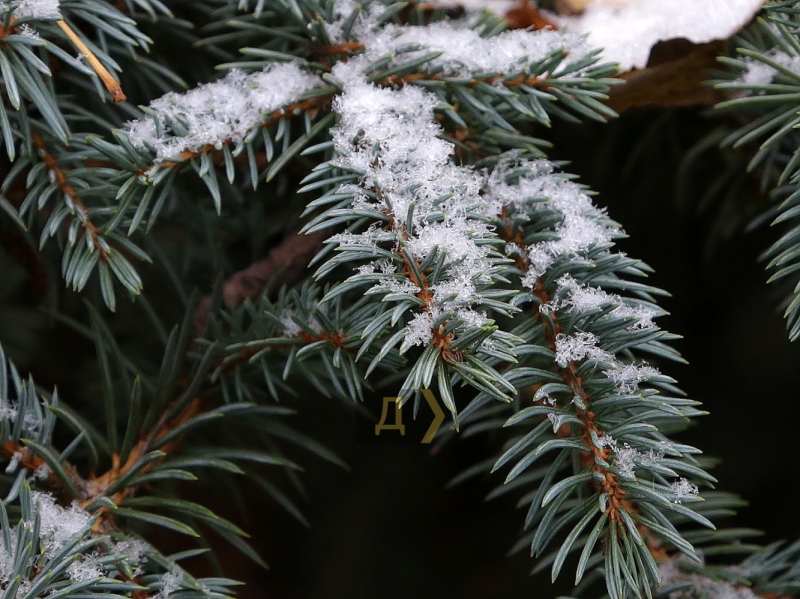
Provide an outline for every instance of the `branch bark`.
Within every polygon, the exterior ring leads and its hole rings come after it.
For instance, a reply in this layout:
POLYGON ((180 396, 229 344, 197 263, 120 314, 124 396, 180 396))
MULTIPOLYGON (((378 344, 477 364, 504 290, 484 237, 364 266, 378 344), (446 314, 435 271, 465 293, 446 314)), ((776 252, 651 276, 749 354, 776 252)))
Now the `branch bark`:
MULTIPOLYGON (((223 283, 222 301, 225 308, 232 308, 240 305, 248 299, 255 299, 261 294, 269 283, 295 285, 305 277, 308 265, 317 253, 322 249, 324 240, 332 234, 332 230, 328 229, 306 235, 296 232, 288 236, 265 257, 233 275, 223 283)), ((212 298, 209 294, 201 300, 195 312, 193 322, 196 335, 200 335, 205 329, 212 306, 212 298)))

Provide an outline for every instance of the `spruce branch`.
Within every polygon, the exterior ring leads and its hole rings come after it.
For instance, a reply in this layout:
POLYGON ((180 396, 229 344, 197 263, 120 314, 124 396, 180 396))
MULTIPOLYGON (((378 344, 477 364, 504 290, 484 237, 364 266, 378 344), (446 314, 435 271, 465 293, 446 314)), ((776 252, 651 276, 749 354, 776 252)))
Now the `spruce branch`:
MULTIPOLYGON (((642 356, 681 360, 667 343, 675 337, 657 327, 659 290, 641 282, 649 267, 612 249, 622 230, 591 199, 588 192, 541 158, 545 142, 529 134, 554 118, 607 120, 611 66, 597 63, 596 53, 572 34, 550 30, 509 32, 487 16, 445 20, 431 7, 379 1, 361 3, 278 0, 233 19, 238 3, 203 3, 205 48, 225 57, 224 46, 247 29, 246 61, 226 63, 230 73, 217 81, 157 99, 111 140, 59 129, 59 118, 85 114, 54 94, 31 94, 9 121, 13 151, 21 130, 34 125, 3 189, 25 177, 30 188, 19 212, 30 222, 50 210, 42 236, 59 235, 66 241, 62 264, 66 280, 80 290, 97 265, 105 302, 113 309, 115 279, 137 294, 142 283, 125 256, 147 259, 130 238, 139 234, 147 243, 162 210, 178 213, 192 183, 182 176, 192 169, 204 183, 219 215, 230 200, 248 208, 265 198, 243 195, 242 186, 272 180, 297 156, 323 155, 297 192, 307 195, 304 234, 291 233, 265 257, 223 282, 219 313, 207 297, 169 334, 159 328, 165 351, 160 367, 124 355, 117 334, 92 307, 90 330, 100 364, 105 435, 61 406, 24 400, 40 429, 17 415, 13 426, 3 423, 1 454, 16 465, 22 528, 36 530, 36 509, 63 515, 72 498, 80 502, 81 537, 116 548, 116 539, 137 520, 196 537, 206 525, 253 557, 238 527, 170 490, 202 468, 246 476, 267 490, 274 487, 252 465, 277 466, 293 473, 301 467, 284 455, 277 442, 288 442, 340 464, 327 449, 276 419, 292 412, 269 401, 313 387, 325 395, 356 401, 380 383, 407 399, 436 388, 464 436, 485 430, 507 440, 497 458, 477 470, 509 468, 499 495, 522 489, 528 532, 521 541, 556 578, 571 554, 578 556, 576 581, 603 576, 611 599, 676 592, 690 584, 734 591, 740 580, 731 569, 719 581, 699 554, 740 550, 751 530, 713 530, 712 521, 738 503, 729 496, 698 490, 715 482, 695 448, 672 440, 673 433, 703 411, 642 356), (110 468, 83 478, 69 454, 81 443, 102 452, 110 468), (56 416, 70 423, 80 435, 60 454, 44 431, 56 416), (27 483, 53 486, 65 506, 28 497, 27 483), (304 280, 309 264, 315 264, 318 285, 304 280), (29 106, 40 108, 41 118, 26 116, 29 106)), ((141 559, 109 559, 118 570, 86 559, 82 548, 79 558, 95 588, 139 599, 225 595, 225 579, 198 583, 165 558, 143 576, 133 573, 141 559)), ((796 554, 770 549, 758 555, 769 565, 753 571, 779 593, 796 586, 796 554)), ((295 188, 291 171, 275 181, 280 201, 295 188)), ((95 55, 102 65, 125 44, 95 55)), ((190 255, 177 283, 195 266, 190 255)), ((151 303, 142 307, 163 327, 151 303)), ((34 585, 39 572, 24 574, 34 585)))
POLYGON ((79 198, 77 192, 67 183, 67 176, 62 169, 58 166, 56 158, 48 151, 44 141, 38 133, 34 132, 32 136, 32 143, 34 148, 47 168, 52 174, 59 189, 69 200, 72 205, 74 215, 79 221, 84 230, 89 242, 97 252, 101 260, 105 262, 109 259, 108 244, 101 241, 102 235, 99 228, 91 221, 89 210, 79 198))
MULTIPOLYGON (((112 178, 118 212, 101 226, 86 218, 83 226, 99 252, 100 260, 84 251, 74 251, 64 265, 72 286, 81 289, 96 265, 100 271, 102 292, 108 306, 115 307, 113 277, 134 295, 140 292, 141 282, 130 264, 119 259, 107 260, 103 238, 125 223, 129 237, 144 223, 152 227, 175 181, 173 172, 191 165, 206 185, 219 213, 223 203, 216 169, 223 166, 230 184, 235 181, 237 161, 245 156, 253 187, 261 176, 258 156, 266 157, 268 182, 330 124, 325 115, 340 87, 325 85, 313 71, 319 67, 296 60, 282 63, 266 62, 264 70, 247 75, 235 70, 222 80, 180 95, 169 94, 154 102, 144 118, 129 123, 125 130, 117 132, 120 144, 111 144, 90 136, 84 138, 103 158, 92 162, 118 166, 120 176, 112 178), (305 132, 290 143, 291 128, 286 124, 301 114, 305 120, 305 132), (275 142, 283 141, 283 152, 276 158, 275 142), (264 149, 260 154, 255 144, 263 139, 264 149), (292 88, 280 83, 292 80, 292 88)), ((482 39, 481 34, 489 31, 489 23, 479 23, 474 30, 464 23, 411 26, 401 30, 375 20, 371 8, 365 21, 357 27, 365 39, 318 46, 324 52, 353 52, 350 63, 372 80, 393 88, 404 85, 429 86, 442 98, 441 115, 456 125, 451 138, 472 155, 491 155, 499 145, 510 142, 538 154, 541 141, 519 134, 509 123, 522 119, 548 123, 548 111, 563 115, 568 114, 552 105, 557 101, 587 117, 603 119, 614 114, 599 102, 610 81, 603 77, 611 72, 609 66, 594 66, 594 56, 574 38, 560 32, 542 31, 540 40, 520 31, 482 39), (438 34, 462 37, 475 46, 475 52, 439 59, 438 34), (503 62, 482 76, 470 63, 457 68, 442 65, 492 51, 503 62), (375 51, 390 40, 394 57, 379 56, 375 51), (498 47, 512 50, 509 59, 498 47), (477 98, 467 102, 464 94, 477 98)), ((115 245, 122 245, 140 259, 144 254, 115 234, 115 245)), ((255 48, 244 51, 256 57, 275 58, 270 52, 255 48)), ((335 15, 334 29, 350 15, 335 15)), ((308 150, 322 151, 327 147, 324 142, 308 150)), ((88 210, 76 209, 79 217, 88 217, 88 210)))
POLYGON ((748 172, 758 175, 761 191, 769 193, 771 199, 780 201, 760 220, 771 219, 773 225, 791 222, 791 228, 763 253, 768 261, 767 268, 773 271, 770 281, 796 281, 784 306, 790 340, 800 337, 800 286, 795 275, 800 267, 797 261, 796 205, 798 200, 797 188, 800 177, 800 141, 795 128, 800 122, 797 112, 800 89, 800 38, 797 31, 798 15, 796 2, 789 1, 766 4, 764 18, 759 18, 736 39, 736 56, 719 59, 729 70, 716 82, 716 87, 727 95, 727 99, 717 104, 716 108, 720 113, 733 115, 738 122, 721 143, 722 147, 746 152, 748 172))
MULTIPOLYGON (((595 485, 609 497, 606 512, 612 522, 622 522, 621 510, 629 514, 637 510, 635 506, 625 498, 626 492, 619 486, 616 474, 604 468, 602 464, 608 464, 612 453, 610 446, 598 446, 592 439, 600 439, 605 436, 605 432, 598 429, 595 415, 591 410, 591 398, 583 387, 581 378, 577 373, 577 363, 570 359, 565 366, 559 370, 564 382, 573 394, 573 402, 576 406, 576 413, 583 427, 582 444, 589 449, 581 454, 581 466, 590 468, 600 476, 594 478, 595 485)), ((509 223, 500 234, 507 244, 512 244, 516 264, 525 279, 532 267, 529 255, 523 249, 524 232, 522 226, 515 229, 509 223)), ((557 350, 556 340, 565 334, 556 310, 548 310, 546 315, 537 309, 536 316, 541 319, 545 329, 545 336, 553 352, 557 350)), ((540 278, 533 285, 533 292, 541 306, 551 305, 551 298, 543 286, 540 278)), ((500 216, 501 222, 509 222, 507 207, 500 216)))

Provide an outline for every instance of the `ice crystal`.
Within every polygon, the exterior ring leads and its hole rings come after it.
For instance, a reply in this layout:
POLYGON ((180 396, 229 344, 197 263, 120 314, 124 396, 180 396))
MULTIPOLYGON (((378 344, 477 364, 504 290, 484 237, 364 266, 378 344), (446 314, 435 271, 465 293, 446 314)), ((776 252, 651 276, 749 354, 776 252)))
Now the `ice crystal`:
POLYGON ((285 337, 297 337, 302 329, 292 318, 292 314, 290 310, 286 309, 281 313, 280 318, 281 323, 283 326, 283 330, 282 335, 285 337))
POLYGON ((23 456, 22 451, 15 451, 12 455, 6 468, 6 473, 11 473, 15 472, 23 456))
POLYGON ((612 354, 598 347, 599 338, 590 332, 576 331, 574 335, 567 335, 562 333, 557 336, 555 341, 556 349, 555 362, 564 369, 570 362, 576 362, 587 358, 598 361, 609 362, 616 361, 612 354))
POLYGON ((653 319, 656 315, 656 310, 645 306, 629 304, 618 295, 605 292, 601 289, 582 284, 569 275, 564 275, 557 281, 559 296, 549 303, 546 309, 555 310, 564 308, 581 313, 597 311, 609 305, 616 305, 607 315, 613 318, 626 318, 635 321, 627 328, 632 330, 650 328, 655 326, 653 319))
POLYGON ((46 554, 51 556, 58 552, 68 541, 86 527, 92 517, 75 503, 69 508, 63 508, 56 504, 55 498, 49 494, 37 492, 33 494, 33 503, 38 507, 41 519, 41 536, 46 539, 46 554))
POLYGON ((699 490, 697 486, 687 479, 683 478, 679 479, 671 484, 671 489, 675 495, 674 502, 680 504, 684 498, 695 496, 698 494, 699 490))
POLYGON ((18 34, 29 39, 36 40, 41 39, 39 33, 28 24, 22 24, 18 29, 18 34))
POLYGON ((663 453, 659 453, 652 450, 647 454, 643 454, 638 450, 625 443, 620 447, 616 439, 609 434, 605 434, 598 439, 598 447, 610 449, 614 456, 614 460, 613 465, 624 478, 635 478, 635 472, 637 465, 644 465, 653 464, 663 457, 663 453))
POLYGON ((407 326, 406 343, 412 345, 424 345, 429 343, 433 337, 432 325, 434 320, 431 312, 422 312, 414 315, 407 326))
POLYGON ((632 393, 638 390, 638 384, 652 376, 659 374, 658 370, 645 364, 625 364, 618 360, 614 355, 598 346, 599 338, 590 332, 577 331, 572 335, 561 333, 556 338, 556 363, 564 369, 569 363, 589 359, 605 363, 609 367, 602 371, 615 385, 621 393, 632 393))
POLYGON ((40 480, 44 480, 48 478, 51 473, 51 468, 45 463, 43 463, 38 466, 34 472, 34 476, 40 480))
POLYGON ((617 388, 622 393, 633 393, 637 391, 639 384, 651 377, 659 374, 658 370, 646 364, 624 364, 615 360, 612 368, 602 371, 608 378, 613 381, 617 388))
POLYGON ((75 561, 71 563, 67 570, 68 575, 73 582, 79 583, 103 577, 103 573, 97 560, 94 556, 89 556, 75 561))
POLYGON ((162 575, 161 586, 160 592, 154 596, 154 599, 168 599, 180 588, 184 578, 183 572, 176 564, 171 569, 162 575))
POLYGON ((117 555, 121 555, 125 557, 127 562, 132 565, 134 574, 137 575, 143 571, 141 567, 148 559, 146 555, 150 549, 150 545, 139 539, 133 538, 129 538, 113 544, 113 553, 117 555))

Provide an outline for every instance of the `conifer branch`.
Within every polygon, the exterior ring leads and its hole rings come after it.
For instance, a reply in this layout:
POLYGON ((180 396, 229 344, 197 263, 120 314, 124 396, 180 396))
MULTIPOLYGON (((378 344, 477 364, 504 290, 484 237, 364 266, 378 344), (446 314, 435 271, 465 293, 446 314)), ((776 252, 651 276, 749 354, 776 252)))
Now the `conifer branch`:
MULTIPOLYGON (((503 443, 498 456, 469 470, 508 470, 492 497, 523 490, 527 531, 515 548, 526 548, 557 578, 570 555, 576 555, 576 596, 592 578, 604 578, 610 599, 676 594, 690 587, 726 598, 753 583, 738 599, 782 599, 798 590, 800 546, 759 550, 741 542, 751 530, 714 530, 714 521, 742 503, 728 494, 702 489, 715 482, 695 448, 672 439, 688 420, 705 413, 643 356, 680 361, 670 334, 657 327, 659 290, 642 282, 650 268, 612 248, 622 231, 584 190, 543 158, 547 142, 529 135, 554 119, 606 121, 615 115, 608 93, 614 71, 582 37, 552 29, 539 12, 521 4, 517 17, 531 20, 539 31, 511 31, 491 16, 442 11, 425 3, 298 0, 199 2, 205 26, 181 33, 180 43, 196 43, 199 72, 224 60, 225 77, 153 100, 136 119, 131 107, 105 105, 101 80, 118 99, 124 94, 108 70, 123 72, 130 97, 151 98, 181 82, 168 67, 174 57, 155 48, 151 59, 135 53, 150 40, 111 5, 66 6, 98 32, 96 47, 84 36, 88 67, 49 41, 79 38, 62 18, 56 0, 29 0, 6 8, 0 62, 8 103, 0 103, 0 129, 11 162, 0 192, 25 187, 25 198, 1 206, 41 231, 41 241, 58 234, 66 283, 81 291, 96 268, 103 300, 114 310, 117 282, 133 297, 143 285, 129 258, 149 260, 138 240, 161 259, 146 274, 156 281, 169 278, 184 297, 184 285, 207 284, 208 265, 236 264, 261 215, 274 220, 258 233, 270 236, 303 218, 303 232, 288 235, 264 257, 222 282, 219 312, 207 296, 171 332, 162 320, 174 307, 156 295, 139 300, 165 350, 160 364, 149 356, 151 345, 127 306, 108 323, 90 304, 90 328, 70 318, 68 301, 53 316, 93 339, 102 389, 86 398, 85 407, 105 417, 104 434, 54 397, 41 396, 11 368, 0 373, 0 455, 8 464, 9 498, 20 523, 0 522, 18 541, 0 534, 0 585, 11 599, 75 594, 88 599, 218 599, 229 594, 227 578, 195 580, 155 550, 125 546, 135 520, 193 536, 209 528, 258 561, 239 527, 178 494, 179 481, 195 480, 195 468, 247 476, 304 522, 293 502, 260 473, 260 467, 301 468, 282 454, 285 441, 342 466, 341 460, 311 438, 275 419, 292 413, 282 399, 309 389, 350 402, 369 396, 376 381, 407 400, 433 390, 452 414, 454 426, 441 437, 487 431, 503 443), (704 554, 751 551, 746 571, 707 566, 704 554), (220 218, 216 223, 187 210, 199 195, 189 171, 202 181, 220 218), (78 435, 61 451, 55 447, 52 432, 58 417, 78 435), (11 12, 21 10, 48 42, 27 28, 11 26, 11 12), (180 228, 181 268, 173 268, 171 243, 175 224, 180 228), (271 207, 295 193, 306 202, 301 216, 294 200, 276 212, 271 207), (128 356, 128 338, 146 341, 148 350, 128 356), (290 164, 310 170, 298 189, 290 164), (207 247, 213 237, 225 237, 224 255, 207 247), (268 198, 252 192, 264 180, 270 183, 268 198), (81 105, 88 81, 99 93, 81 105), (63 75, 61 62, 90 77, 63 75), (152 238, 161 213, 171 221, 152 238), (56 68, 38 58, 48 53, 60 60, 56 68), (304 280, 311 264, 316 282, 304 280), (95 135, 113 129, 114 140, 95 135)), ((797 123, 795 59, 800 43, 777 21, 763 30, 763 40, 779 40, 786 57, 766 47, 734 67, 750 76, 769 66, 771 82, 755 87, 728 82, 730 93, 750 93, 721 108, 778 111, 759 114, 737 142, 770 133, 783 141, 767 143, 757 162, 785 167, 790 187, 799 161, 788 154, 797 123)), ((772 248, 784 276, 796 271, 796 231, 772 248)), ((133 16, 170 14, 158 0, 137 0, 133 16)), ((169 17, 147 26, 160 34, 184 23, 169 17)), ((797 190, 781 219, 797 217, 797 190)))
POLYGON ((73 213, 80 221, 82 227, 101 260, 107 261, 109 256, 107 244, 101 241, 102 237, 99 227, 92 222, 89 209, 83 204, 74 188, 69 185, 67 176, 58 165, 57 160, 48 150, 42 137, 38 133, 32 132, 32 144, 39 154, 41 159, 52 174, 60 190, 70 201, 73 213))
MULTIPOLYGON (((617 483, 617 475, 604 468, 601 464, 608 463, 611 457, 611 447, 598 447, 593 441, 593 437, 602 438, 606 433, 597 427, 595 415, 591 410, 591 398, 582 385, 582 379, 578 375, 575 360, 569 360, 565 367, 559 369, 562 378, 575 397, 579 398, 583 406, 578 405, 575 411, 583 426, 582 444, 589 450, 581 453, 581 466, 587 466, 600 475, 601 480, 594 479, 595 485, 608 496, 607 513, 611 521, 622 523, 620 509, 629 514, 637 510, 625 497, 626 493, 617 483)), ((517 250, 525 237, 521 226, 515 234, 509 224, 501 233, 501 237, 508 243, 512 244, 516 265, 525 278, 531 269, 530 256, 517 250)), ((556 339, 565 333, 559 322, 558 311, 550 310, 546 319, 540 310, 535 315, 541 319, 545 329, 545 336, 554 352, 557 348, 556 339)), ((541 306, 550 305, 551 299, 539 278, 534 285, 533 292, 538 299, 541 306)), ((500 221, 509 219, 505 208, 500 221)))

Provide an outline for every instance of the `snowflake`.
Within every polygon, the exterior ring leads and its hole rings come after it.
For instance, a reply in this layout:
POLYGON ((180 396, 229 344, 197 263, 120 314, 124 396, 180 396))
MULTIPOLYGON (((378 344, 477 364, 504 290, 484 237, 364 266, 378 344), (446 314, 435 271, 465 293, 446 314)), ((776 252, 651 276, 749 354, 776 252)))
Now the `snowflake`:
POLYGON ((679 479, 671 484, 671 489, 675 496, 674 502, 678 504, 682 503, 682 500, 687 497, 692 497, 698 495, 699 490, 697 486, 687 479, 683 478, 679 479))
POLYGON ((575 362, 587 358, 598 361, 613 362, 615 359, 610 353, 598 347, 599 338, 595 335, 591 333, 582 331, 577 331, 574 335, 559 334, 556 338, 556 355, 555 360, 557 364, 563 368, 567 366, 570 362, 575 362))
POLYGON ((407 326, 406 343, 410 345, 427 345, 433 338, 433 317, 431 313, 427 311, 415 314, 407 326))

